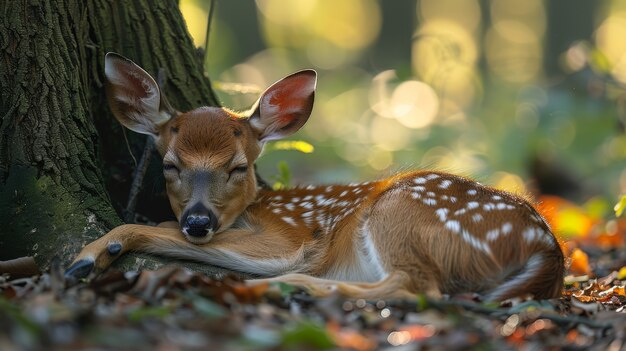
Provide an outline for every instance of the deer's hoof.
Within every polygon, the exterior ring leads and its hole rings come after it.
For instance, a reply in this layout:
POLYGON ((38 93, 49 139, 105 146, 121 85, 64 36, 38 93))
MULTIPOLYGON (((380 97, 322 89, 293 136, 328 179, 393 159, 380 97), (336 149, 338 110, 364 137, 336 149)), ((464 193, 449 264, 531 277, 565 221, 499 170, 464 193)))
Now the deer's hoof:
POLYGON ((66 270, 64 275, 67 280, 72 281, 87 277, 94 269, 95 263, 93 259, 82 259, 75 262, 66 270))

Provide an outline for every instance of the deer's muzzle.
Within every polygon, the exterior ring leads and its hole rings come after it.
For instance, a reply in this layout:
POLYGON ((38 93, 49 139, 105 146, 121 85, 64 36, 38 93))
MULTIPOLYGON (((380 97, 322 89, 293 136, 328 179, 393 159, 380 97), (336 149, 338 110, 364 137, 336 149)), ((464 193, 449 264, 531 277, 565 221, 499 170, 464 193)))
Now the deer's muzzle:
POLYGON ((184 234, 194 237, 200 238, 216 232, 219 226, 217 216, 209 209, 201 203, 197 203, 187 211, 183 215, 181 219, 181 227, 184 234))

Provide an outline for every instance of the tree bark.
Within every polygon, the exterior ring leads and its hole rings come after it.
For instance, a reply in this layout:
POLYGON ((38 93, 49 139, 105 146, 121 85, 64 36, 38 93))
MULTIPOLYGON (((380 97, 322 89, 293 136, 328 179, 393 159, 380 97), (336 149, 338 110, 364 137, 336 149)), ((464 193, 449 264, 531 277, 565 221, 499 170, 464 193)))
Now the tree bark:
MULTIPOLYGON (((146 139, 127 131, 128 147, 121 126, 110 114, 103 88, 103 65, 105 52, 115 51, 133 60, 155 76, 160 68, 166 73, 165 92, 173 106, 183 110, 202 105, 216 105, 217 101, 203 72, 201 58, 192 43, 175 0, 162 1, 100 0, 81 1, 73 0, 41 1, 12 0, 4 2, 0 10, 0 261, 23 256, 34 256, 38 264, 45 268, 53 256, 58 256, 66 263, 86 244, 122 222, 117 211, 125 204, 134 166, 129 150, 139 157, 146 139)), ((146 179, 160 179, 147 184, 138 202, 151 205, 140 209, 155 221, 166 220, 170 205, 162 194, 164 186, 158 160, 146 179)), ((123 268, 147 266, 154 267, 160 262, 135 255, 126 259, 123 268)))

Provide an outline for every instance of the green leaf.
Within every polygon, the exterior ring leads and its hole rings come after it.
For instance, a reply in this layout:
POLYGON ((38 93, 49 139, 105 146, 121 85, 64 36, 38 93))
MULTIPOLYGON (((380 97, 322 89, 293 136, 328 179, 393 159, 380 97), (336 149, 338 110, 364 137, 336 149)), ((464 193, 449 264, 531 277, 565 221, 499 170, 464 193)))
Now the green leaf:
POLYGON ((417 297, 416 305, 417 309, 418 312, 427 309, 429 304, 428 301, 428 300, 425 294, 418 294, 417 297))
POLYGON ((273 185, 274 190, 277 190, 287 188, 291 186, 292 175, 289 167, 286 161, 281 161, 277 164, 278 174, 272 178, 276 181, 273 185))
POLYGON ((209 300, 199 296, 193 296, 192 299, 192 303, 197 312, 208 318, 215 319, 223 317, 227 315, 227 310, 223 307, 209 300))
POLYGON ((276 283, 271 283, 272 286, 277 286, 279 290, 282 297, 287 297, 291 295, 296 289, 293 285, 282 282, 274 282, 276 283))
POLYGON ((332 348, 336 345, 333 340, 326 330, 316 324, 309 322, 304 322, 295 326, 295 328, 291 328, 283 332, 282 337, 282 346, 289 347, 310 346, 319 349, 328 349, 332 348))
POLYGON ((131 321, 135 322, 140 321, 146 318, 153 318, 160 319, 171 314, 171 309, 167 307, 140 307, 130 312, 129 316, 128 316, 131 321))
POLYGON ((4 298, 0 295, 0 313, 7 316, 19 325, 23 330, 27 332, 30 336, 37 337, 42 334, 43 331, 41 329, 36 323, 29 318, 23 314, 19 306, 4 298))
POLYGON ((617 217, 619 217, 623 214, 625 209, 626 209, 626 195, 622 195, 622 196, 618 203, 614 206, 614 210, 617 217))

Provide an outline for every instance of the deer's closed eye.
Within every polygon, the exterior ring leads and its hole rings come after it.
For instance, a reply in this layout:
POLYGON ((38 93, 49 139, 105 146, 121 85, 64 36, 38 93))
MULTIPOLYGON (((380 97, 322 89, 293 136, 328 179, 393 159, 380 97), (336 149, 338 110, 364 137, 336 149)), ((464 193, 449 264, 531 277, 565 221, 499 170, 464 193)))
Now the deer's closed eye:
POLYGON ((165 163, 163 166, 164 173, 165 172, 179 172, 179 170, 176 166, 176 165, 169 163, 165 163))
POLYGON ((246 165, 241 165, 232 169, 230 173, 233 174, 239 173, 243 173, 247 172, 248 168, 248 166, 246 165))

